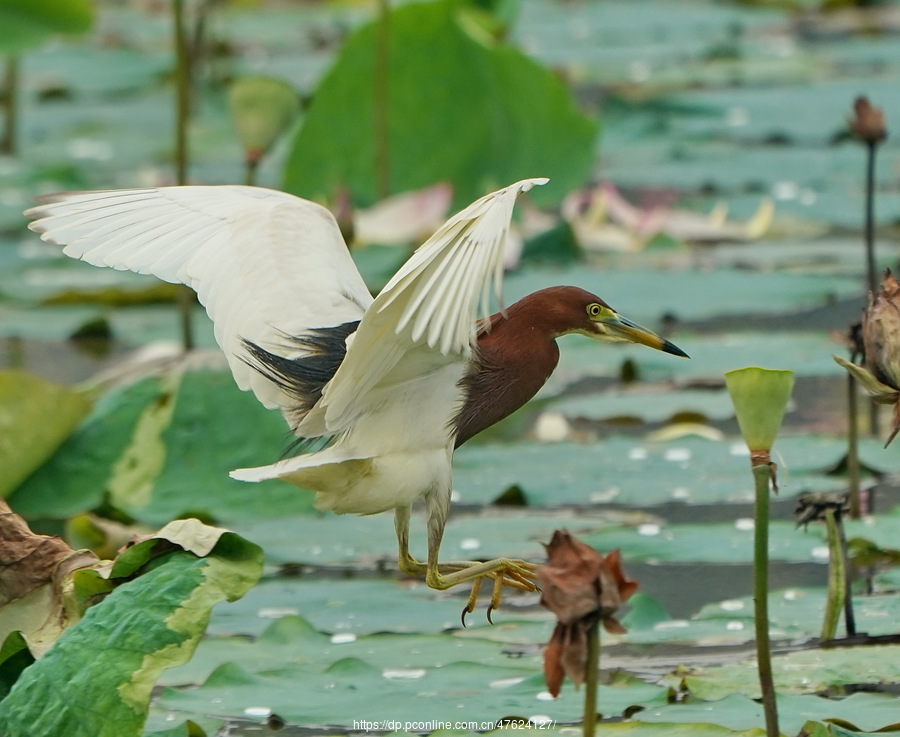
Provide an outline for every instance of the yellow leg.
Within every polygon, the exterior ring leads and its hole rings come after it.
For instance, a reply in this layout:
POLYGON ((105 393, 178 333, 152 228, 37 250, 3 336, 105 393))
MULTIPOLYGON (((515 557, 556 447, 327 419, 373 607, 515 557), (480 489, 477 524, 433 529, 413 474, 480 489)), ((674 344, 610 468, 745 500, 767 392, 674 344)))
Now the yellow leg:
POLYGON ((484 562, 466 561, 438 562, 439 546, 443 531, 442 515, 429 515, 429 555, 427 564, 420 563, 408 551, 408 534, 410 511, 408 507, 395 510, 395 525, 399 546, 398 565, 401 571, 410 576, 424 576, 428 586, 438 590, 446 590, 461 583, 472 582, 472 588, 463 615, 463 624, 466 614, 474 611, 482 582, 486 577, 494 581, 488 611, 488 620, 492 611, 500 606, 503 587, 507 586, 529 592, 539 590, 534 582, 536 565, 522 560, 502 558, 484 562), (432 525, 436 517, 441 524, 437 528, 432 525))

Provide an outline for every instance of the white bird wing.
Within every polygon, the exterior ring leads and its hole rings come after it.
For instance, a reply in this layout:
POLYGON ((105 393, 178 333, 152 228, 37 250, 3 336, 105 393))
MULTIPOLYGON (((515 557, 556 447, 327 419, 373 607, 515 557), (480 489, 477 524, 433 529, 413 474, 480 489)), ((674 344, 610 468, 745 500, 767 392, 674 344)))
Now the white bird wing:
POLYGON ((549 180, 542 178, 521 181, 481 198, 453 217, 417 250, 384 288, 362 320, 349 346, 346 358, 326 388, 319 406, 304 419, 297 434, 319 435, 347 430, 368 408, 365 399, 379 385, 394 385, 451 362, 466 360, 470 355, 475 338, 478 313, 487 318, 490 314, 491 285, 499 296, 503 272, 504 244, 517 195, 549 180))
POLYGON ((64 245, 64 253, 95 265, 154 275, 166 281, 185 284, 194 289, 214 323, 215 335, 240 389, 251 390, 266 407, 289 409, 296 401, 240 358, 247 355, 241 340, 248 340, 276 354, 291 358, 303 353, 302 347, 286 342, 286 336, 302 337, 307 331, 359 320, 373 301, 348 251, 333 216, 323 207, 282 192, 249 186, 186 186, 161 188, 65 193, 51 196, 25 214, 36 220, 29 225, 47 242, 64 245))

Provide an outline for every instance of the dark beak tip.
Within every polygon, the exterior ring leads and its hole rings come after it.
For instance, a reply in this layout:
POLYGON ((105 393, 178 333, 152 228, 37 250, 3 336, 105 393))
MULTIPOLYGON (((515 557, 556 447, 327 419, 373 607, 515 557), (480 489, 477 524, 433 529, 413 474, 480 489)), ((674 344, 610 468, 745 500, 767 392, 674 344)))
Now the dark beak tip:
POLYGON ((680 357, 690 359, 689 355, 673 343, 669 341, 665 341, 662 350, 667 353, 680 357))

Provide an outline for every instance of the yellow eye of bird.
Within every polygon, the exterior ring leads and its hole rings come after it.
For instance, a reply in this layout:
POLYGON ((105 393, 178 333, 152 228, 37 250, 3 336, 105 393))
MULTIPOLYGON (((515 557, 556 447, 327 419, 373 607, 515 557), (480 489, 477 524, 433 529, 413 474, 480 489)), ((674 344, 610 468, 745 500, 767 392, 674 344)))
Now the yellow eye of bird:
POLYGON ((594 318, 594 319, 600 317, 603 312, 603 308, 600 304, 596 303, 592 303, 587 306, 586 310, 589 317, 594 318))

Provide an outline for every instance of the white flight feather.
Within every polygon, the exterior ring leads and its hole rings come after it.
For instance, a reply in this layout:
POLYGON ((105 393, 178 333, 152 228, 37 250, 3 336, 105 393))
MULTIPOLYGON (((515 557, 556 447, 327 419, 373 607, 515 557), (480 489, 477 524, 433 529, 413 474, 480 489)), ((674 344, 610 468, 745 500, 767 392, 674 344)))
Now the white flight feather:
POLYGON ((68 193, 54 196, 25 213, 36 220, 29 226, 48 242, 64 245, 64 253, 96 265, 154 275, 164 280, 192 287, 214 322, 215 335, 240 388, 252 390, 266 407, 290 408, 294 400, 243 361, 242 338, 285 356, 284 337, 360 319, 373 300, 352 260, 331 214, 319 205, 273 190, 241 186, 189 186, 148 189, 68 193))
POLYGON ((517 194, 547 181, 543 178, 524 180, 481 198, 453 217, 417 250, 383 289, 363 318, 342 364, 326 388, 316 410, 309 414, 298 429, 298 433, 315 435, 347 431, 362 414, 368 411, 365 398, 378 384, 389 385, 411 375, 404 360, 421 360, 421 353, 410 349, 425 344, 432 349, 432 371, 445 364, 468 360, 476 333, 476 321, 480 307, 483 317, 489 317, 488 286, 492 281, 499 294, 498 275, 502 274, 503 248, 517 194), (482 254, 474 259, 471 254, 482 254))

